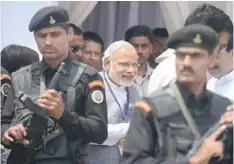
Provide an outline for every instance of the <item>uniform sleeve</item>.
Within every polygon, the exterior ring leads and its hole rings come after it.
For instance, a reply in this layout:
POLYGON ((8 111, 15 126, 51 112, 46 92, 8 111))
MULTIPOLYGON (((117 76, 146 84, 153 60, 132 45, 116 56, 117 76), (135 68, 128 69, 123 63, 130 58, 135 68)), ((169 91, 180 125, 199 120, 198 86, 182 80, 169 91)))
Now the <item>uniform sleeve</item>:
POLYGON ((128 132, 125 139, 123 154, 122 164, 154 164, 155 159, 154 158, 152 153, 153 151, 153 133, 149 123, 147 120, 147 116, 150 108, 152 108, 149 105, 142 101, 139 103, 145 104, 146 108, 139 107, 135 106, 136 107, 133 113, 132 118, 128 132))
MULTIPOLYGON (((178 164, 189 164, 188 159, 184 156, 178 156, 175 158, 163 158, 165 157, 158 155, 160 154, 153 154, 155 149, 158 148, 157 142, 153 142, 153 141, 158 139, 154 136, 154 134, 158 135, 155 128, 154 130, 149 121, 153 118, 150 115, 152 114, 151 107, 145 100, 144 101, 140 101, 136 103, 129 129, 125 139, 123 154, 122 163, 123 164, 169 164, 173 163, 178 164)), ((162 136, 163 138, 166 136, 162 136)))
MULTIPOLYGON (((2 137, 5 131, 10 127, 12 120, 14 116, 14 93, 12 87, 9 87, 7 88, 8 96, 6 98, 5 103, 2 107, 1 112, 1 137, 2 137)), ((2 91, 3 93, 3 89, 2 87, 2 91)), ((8 85, 10 86, 10 84, 8 85)))
POLYGON ((104 142, 106 140, 107 136, 107 108, 105 94, 104 86, 102 77, 98 74, 97 74, 90 78, 90 79, 85 90, 84 101, 85 101, 84 106, 84 115, 80 116, 75 112, 71 112, 64 110, 64 112, 59 121, 60 124, 63 128, 66 133, 68 138, 73 139, 80 137, 84 140, 88 142, 92 142, 100 144, 104 142))

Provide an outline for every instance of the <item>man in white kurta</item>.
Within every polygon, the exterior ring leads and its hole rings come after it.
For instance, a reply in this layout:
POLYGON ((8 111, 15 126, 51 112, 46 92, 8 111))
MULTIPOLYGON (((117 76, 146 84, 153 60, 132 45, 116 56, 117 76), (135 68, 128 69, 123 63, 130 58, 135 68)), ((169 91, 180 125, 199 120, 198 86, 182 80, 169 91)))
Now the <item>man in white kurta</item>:
POLYGON ((118 41, 111 44, 107 49, 104 54, 103 61, 104 72, 100 72, 104 82, 105 86, 105 90, 107 106, 108 116, 108 137, 106 141, 101 145, 91 144, 89 156, 89 160, 90 164, 119 164, 121 159, 120 144, 122 140, 125 136, 127 132, 129 127, 131 115, 135 102, 140 99, 139 92, 134 83, 133 85, 133 80, 137 73, 137 63, 138 59, 136 51, 132 45, 124 41, 118 41))
POLYGON ((207 89, 208 89, 214 92, 230 99, 233 101, 234 101, 234 79, 233 60, 233 37, 230 37, 228 44, 221 50, 220 54, 215 61, 215 62, 214 66, 210 69, 209 70, 210 73, 213 77, 208 81, 207 85, 207 89))

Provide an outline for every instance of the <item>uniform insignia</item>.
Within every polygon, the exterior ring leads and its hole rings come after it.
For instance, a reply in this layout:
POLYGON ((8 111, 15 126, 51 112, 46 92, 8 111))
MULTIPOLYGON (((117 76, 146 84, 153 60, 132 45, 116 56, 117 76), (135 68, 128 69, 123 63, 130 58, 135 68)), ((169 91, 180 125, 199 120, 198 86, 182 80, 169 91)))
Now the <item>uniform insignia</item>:
POLYGON ((95 81, 89 83, 88 86, 89 88, 100 87, 104 88, 104 83, 103 82, 99 80, 95 80, 95 81))
POLYGON ((104 99, 104 97, 103 93, 99 90, 94 90, 91 95, 91 97, 93 101, 94 102, 98 104, 102 103, 104 99))
POLYGON ((50 18, 49 23, 50 24, 55 24, 56 22, 56 21, 52 16, 48 17, 50 18))
POLYGON ((200 34, 196 34, 196 36, 193 40, 194 43, 197 44, 201 44, 202 43, 201 36, 200 34))
POLYGON ((135 103, 135 108, 140 108, 144 110, 144 111, 148 113, 151 109, 150 105, 147 103, 143 101, 139 101, 135 103))
POLYGON ((2 85, 1 88, 1 94, 5 96, 6 98, 8 95, 8 88, 10 88, 10 85, 7 83, 6 83, 2 85))

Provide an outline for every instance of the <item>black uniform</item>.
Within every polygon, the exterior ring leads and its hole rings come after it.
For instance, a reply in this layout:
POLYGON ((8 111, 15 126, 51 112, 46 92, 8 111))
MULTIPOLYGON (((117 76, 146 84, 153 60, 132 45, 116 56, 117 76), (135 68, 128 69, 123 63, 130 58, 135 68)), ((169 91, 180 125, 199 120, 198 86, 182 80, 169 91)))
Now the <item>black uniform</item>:
MULTIPOLYGON (((59 80, 58 90, 61 92, 64 104, 64 111, 59 120, 54 119, 50 117, 47 122, 40 118, 41 122, 35 123, 37 116, 34 111, 34 114, 19 101, 15 101, 15 117, 12 123, 21 123, 26 127, 37 126, 33 128, 39 132, 40 127, 40 123, 44 122, 46 127, 45 133, 43 135, 43 144, 36 147, 40 150, 30 151, 33 149, 25 149, 22 145, 15 143, 10 146, 12 149, 8 159, 8 163, 24 163, 27 159, 28 163, 45 164, 49 164, 53 163, 60 164, 85 164, 88 154, 89 142, 92 142, 100 144, 106 140, 107 136, 107 109, 103 82, 102 78, 97 71, 93 68, 67 57, 64 61, 65 65, 65 73, 59 80), (24 158, 32 154, 33 154, 33 163, 31 158, 24 158)), ((16 97, 18 97, 20 92, 29 95, 29 97, 36 105, 39 95, 45 83, 46 89, 56 71, 49 66, 44 59, 43 61, 24 67, 12 74, 12 82, 16 97)), ((69 21, 69 16, 66 10, 58 6, 48 6, 38 11, 31 20, 29 26, 29 31, 34 31, 35 32, 43 28, 58 26, 63 27, 67 29, 69 21)), ((34 135, 36 141, 38 136, 34 135)))
MULTIPOLYGON (((88 154, 88 142, 102 143, 107 137, 107 112, 104 89, 102 78, 97 71, 92 68, 87 66, 75 88, 70 88, 71 82, 74 78, 81 63, 78 62, 68 57, 65 61, 67 73, 60 82, 61 86, 61 90, 63 93, 63 98, 65 106, 64 112, 59 121, 50 120, 48 124, 48 135, 54 134, 58 127, 62 127, 64 133, 63 133, 48 141, 36 154, 36 163, 41 163, 45 164, 54 162, 59 163, 85 163, 85 158, 88 154), (69 89, 76 89, 75 96, 69 94, 69 89), (74 102, 68 99, 74 100, 74 102)), ((53 70, 44 60, 39 63, 35 63, 31 66, 27 66, 12 74, 13 84, 17 95, 20 91, 29 95, 32 100, 36 103, 37 98, 39 97, 40 89, 40 73, 42 72, 45 77, 46 87, 57 70, 53 70)), ((25 124, 29 122, 32 112, 24 107, 20 102, 16 101, 15 107, 16 105, 15 118, 13 123, 18 122, 25 124)), ((14 149, 14 145, 8 160, 11 163, 17 159, 17 156, 23 156, 19 151, 23 152, 25 150, 18 148, 14 149)))
POLYGON ((11 77, 7 71, 3 68, 1 66, 1 137, 7 128, 8 129, 11 123, 12 119, 14 116, 14 107, 13 105, 14 101, 13 92, 11 84, 11 77))
MULTIPOLYGON (((126 141, 124 145, 123 159, 122 164, 188 164, 189 160, 187 154, 192 147, 194 143, 195 138, 183 115, 177 102, 173 91, 169 85, 156 91, 146 98, 136 103, 129 130, 126 136, 126 141)), ((178 81, 176 81, 176 85, 181 94, 187 108, 198 128, 198 130, 202 136, 219 120, 221 115, 225 112, 227 106, 231 104, 230 100, 205 89, 205 85, 201 94, 196 99, 185 85, 178 81)), ((194 25, 190 26, 187 26, 169 37, 168 48, 187 47, 197 47, 208 51, 210 54, 217 45, 219 38, 216 32, 215 32, 209 27, 202 25, 194 25)), ((227 160, 223 160, 223 163, 229 163, 230 159, 227 160)))
MULTIPOLYGON (((156 164, 162 159, 164 164, 171 164, 175 163, 178 164, 189 163, 186 155, 193 143, 193 137, 190 131, 188 133, 188 127, 182 114, 178 109, 175 113, 166 111, 171 108, 179 108, 174 98, 166 91, 168 88, 166 87, 155 92, 153 97, 148 98, 143 101, 137 103, 130 126, 129 131, 126 137, 126 141, 124 146, 123 161, 124 164, 156 164), (159 130, 162 138, 163 147, 160 146, 157 140, 159 130), (164 113, 160 113, 161 117, 157 117, 158 111, 159 107, 164 113), (173 99, 173 106, 168 106, 173 99), (157 122, 153 119, 157 118, 157 122)), ((196 100, 189 92, 184 85, 178 82, 179 89, 185 102, 195 121, 199 130, 202 135, 215 123, 218 121, 221 115, 225 111, 227 106, 232 103, 229 100, 210 91, 204 89, 201 95, 196 100)))

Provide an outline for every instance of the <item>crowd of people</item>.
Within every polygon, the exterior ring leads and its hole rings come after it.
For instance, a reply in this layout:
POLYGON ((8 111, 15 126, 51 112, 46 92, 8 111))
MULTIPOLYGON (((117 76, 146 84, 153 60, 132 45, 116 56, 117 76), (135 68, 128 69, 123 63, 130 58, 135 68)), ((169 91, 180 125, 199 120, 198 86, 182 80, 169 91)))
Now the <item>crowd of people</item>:
POLYGON ((69 14, 64 8, 57 6, 48 6, 37 11, 29 23, 29 31, 32 32, 42 57, 40 62, 38 53, 27 47, 12 44, 2 49, 1 56, 1 162, 12 164, 87 164, 201 164, 215 163, 226 164, 233 164, 233 112, 234 90, 233 51, 233 24, 229 16, 223 11, 209 4, 203 4, 190 13, 183 27, 174 33, 169 35, 165 28, 150 29, 147 25, 135 25, 126 30, 123 40, 115 41, 106 47, 104 42, 100 35, 92 31, 83 32, 79 27, 69 21, 69 14), (204 136, 212 129, 215 129, 204 138, 204 136), (191 151, 197 146, 196 152, 191 151))

